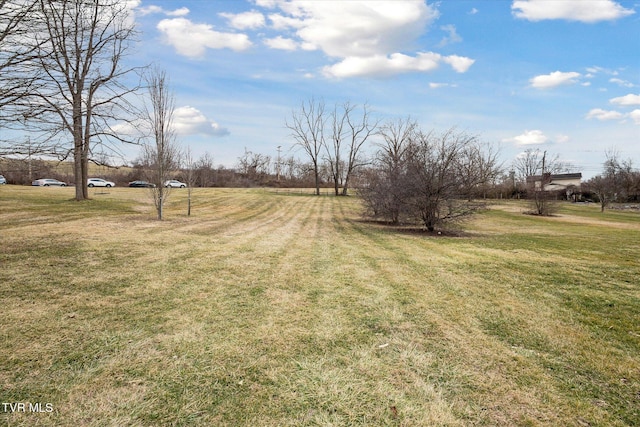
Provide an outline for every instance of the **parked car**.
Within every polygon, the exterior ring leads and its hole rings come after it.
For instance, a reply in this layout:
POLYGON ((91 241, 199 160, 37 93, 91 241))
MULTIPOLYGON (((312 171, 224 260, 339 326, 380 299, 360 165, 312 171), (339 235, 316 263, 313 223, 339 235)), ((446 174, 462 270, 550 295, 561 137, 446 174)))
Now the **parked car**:
POLYGON ((115 183, 98 178, 89 178, 88 181, 88 187, 115 187, 115 183))
POLYGON ((186 188, 187 186, 187 184, 176 180, 167 180, 169 181, 165 181, 164 185, 165 187, 178 188, 186 188))
POLYGON ((146 181, 139 180, 128 183, 129 187, 148 188, 155 188, 156 186, 155 184, 147 182, 147 181, 146 181))
POLYGON ((63 187, 67 185, 65 182, 59 181, 55 179, 39 179, 32 182, 32 186, 46 186, 44 187, 53 186, 59 186, 63 187))
POLYGON ((7 183, 6 178, 2 175, 0 175, 0 185, 3 185, 7 183))

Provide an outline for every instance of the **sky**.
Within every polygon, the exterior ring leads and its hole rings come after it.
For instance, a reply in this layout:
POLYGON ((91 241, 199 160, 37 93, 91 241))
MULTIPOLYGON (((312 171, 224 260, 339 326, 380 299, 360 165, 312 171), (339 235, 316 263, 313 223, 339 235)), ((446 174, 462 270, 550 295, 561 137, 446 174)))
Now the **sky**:
POLYGON ((606 151, 616 150, 623 159, 631 158, 640 168, 640 1, 586 0, 467 0, 419 1, 243 0, 213 1, 163 0, 130 0, 140 35, 129 61, 141 64, 152 63, 167 71, 176 102, 175 123, 181 145, 189 147, 196 158, 208 151, 216 164, 232 168, 245 150, 276 156, 279 145, 283 156, 299 155, 284 121, 308 99, 323 100, 326 105, 349 103, 368 106, 382 122, 409 117, 417 121, 423 130, 441 132, 452 127, 499 146, 506 168, 525 149, 542 149, 570 164, 586 178, 600 173, 606 151))

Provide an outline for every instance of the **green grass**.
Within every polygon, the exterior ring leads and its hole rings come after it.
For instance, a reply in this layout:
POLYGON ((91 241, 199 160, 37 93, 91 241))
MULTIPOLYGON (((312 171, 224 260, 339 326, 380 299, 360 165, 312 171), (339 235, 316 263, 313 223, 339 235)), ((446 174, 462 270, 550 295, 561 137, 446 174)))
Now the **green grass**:
POLYGON ((542 218, 521 214, 527 208, 511 202, 496 205, 467 223, 460 238, 400 232, 361 220, 358 198, 304 196, 258 190, 200 189, 193 190, 193 216, 186 217, 186 191, 172 191, 164 222, 156 221, 147 190, 122 188, 94 192, 92 201, 74 202, 72 189, 4 186, 0 188, 0 403, 51 403, 53 413, 10 412, 0 406, 0 425, 21 426, 156 426, 161 425, 296 426, 357 425, 420 426, 639 425, 640 414, 640 214, 610 210, 601 215, 596 206, 564 205, 555 217, 542 218))

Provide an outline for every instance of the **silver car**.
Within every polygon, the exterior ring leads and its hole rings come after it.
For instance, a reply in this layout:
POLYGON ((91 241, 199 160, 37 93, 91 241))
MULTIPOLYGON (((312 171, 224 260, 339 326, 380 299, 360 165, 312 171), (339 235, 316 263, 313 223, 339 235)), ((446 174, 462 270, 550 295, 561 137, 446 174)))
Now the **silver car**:
POLYGON ((0 175, 0 185, 3 185, 7 183, 6 178, 2 175, 0 175))
POLYGON ((32 186, 42 186, 46 187, 51 186, 59 186, 63 187, 67 185, 65 182, 60 181, 53 179, 39 179, 32 182, 32 186))
POLYGON ((115 183, 98 178, 89 178, 87 182, 87 186, 90 187, 115 187, 115 183))
POLYGON ((165 181, 164 185, 165 187, 178 188, 186 188, 187 186, 187 184, 176 180, 167 180, 169 181, 165 181))

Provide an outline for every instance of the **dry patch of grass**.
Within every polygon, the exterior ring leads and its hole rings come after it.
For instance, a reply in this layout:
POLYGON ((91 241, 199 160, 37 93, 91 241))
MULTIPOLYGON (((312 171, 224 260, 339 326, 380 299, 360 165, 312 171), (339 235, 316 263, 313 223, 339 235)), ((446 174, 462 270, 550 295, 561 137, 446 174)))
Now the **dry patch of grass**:
POLYGON ((50 402, 52 413, 0 411, 0 421, 8 425, 434 425, 634 425, 640 417, 640 292, 638 287, 640 218, 632 213, 596 214, 569 205, 551 220, 521 214, 516 207, 489 210, 470 222, 463 237, 433 237, 422 234, 396 233, 377 225, 361 222, 358 199, 277 194, 258 190, 194 189, 193 215, 186 218, 186 192, 172 191, 164 222, 156 221, 146 190, 119 188, 97 194, 87 203, 72 202, 72 190, 8 187, 0 188, 0 298, 2 302, 0 364, 1 402, 50 402))

